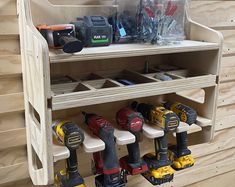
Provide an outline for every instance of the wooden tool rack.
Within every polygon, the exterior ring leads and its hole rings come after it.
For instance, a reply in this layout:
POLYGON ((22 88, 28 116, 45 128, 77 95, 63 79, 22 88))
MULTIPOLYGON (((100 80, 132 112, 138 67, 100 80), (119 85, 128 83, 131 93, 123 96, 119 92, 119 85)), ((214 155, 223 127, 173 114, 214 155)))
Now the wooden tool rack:
MULTIPOLYGON (((18 11, 20 23, 21 46, 24 86, 27 136, 28 159, 30 176, 35 185, 41 185, 54 184, 54 173, 60 165, 60 161, 69 157, 69 152, 66 147, 57 144, 53 139, 51 126, 53 121, 59 118, 72 120, 78 123, 85 133, 85 140, 81 149, 78 153, 79 161, 79 167, 83 176, 90 176, 90 153, 103 150, 105 146, 103 142, 89 132, 82 119, 81 111, 94 112, 102 115, 114 123, 116 143, 118 144, 119 156, 127 154, 124 145, 135 142, 135 137, 131 134, 118 128, 115 124, 115 113, 122 107, 126 106, 135 100, 157 104, 165 100, 182 102, 196 109, 199 115, 197 123, 189 127, 186 123, 181 123, 176 132, 188 131, 191 145, 210 141, 213 137, 215 121, 215 112, 217 105, 218 84, 222 42, 223 38, 220 33, 194 22, 187 16, 186 33, 187 39, 178 44, 163 46, 144 44, 116 44, 106 47, 85 48, 82 52, 75 54, 65 54, 59 50, 49 50, 46 41, 34 26, 42 23, 51 24, 69 23, 77 17, 92 14, 111 15, 117 6, 112 4, 111 0, 87 5, 86 3, 79 5, 52 5, 46 0, 18 0, 18 11), (170 65, 178 68, 160 72, 172 77, 172 81, 162 81, 155 78, 158 72, 157 68, 163 65, 170 65), (181 92, 199 88, 202 92, 202 101, 197 100, 181 92), (59 76, 67 76, 72 77, 71 82, 55 84, 54 79, 59 76), (130 86, 125 86, 116 81, 118 77, 133 81, 136 85, 130 86)), ((145 124, 143 131, 145 138, 141 146, 142 154, 153 149, 152 139, 163 136, 163 130, 149 124, 145 124)))

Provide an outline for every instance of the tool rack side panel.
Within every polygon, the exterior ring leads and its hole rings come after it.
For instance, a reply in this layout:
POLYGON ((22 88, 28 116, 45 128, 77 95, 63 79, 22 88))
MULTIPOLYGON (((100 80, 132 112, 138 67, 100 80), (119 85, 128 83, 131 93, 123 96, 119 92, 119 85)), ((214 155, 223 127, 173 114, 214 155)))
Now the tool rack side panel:
POLYGON ((27 141, 29 172, 34 184, 38 184, 43 185, 52 184, 54 180, 53 160, 52 149, 52 132, 50 124, 51 124, 51 112, 48 108, 48 99, 50 99, 50 84, 48 48, 41 35, 36 30, 32 23, 29 0, 18 0, 18 8, 20 31, 21 44, 22 64, 23 78, 24 82, 25 104, 26 132, 27 130, 27 141))

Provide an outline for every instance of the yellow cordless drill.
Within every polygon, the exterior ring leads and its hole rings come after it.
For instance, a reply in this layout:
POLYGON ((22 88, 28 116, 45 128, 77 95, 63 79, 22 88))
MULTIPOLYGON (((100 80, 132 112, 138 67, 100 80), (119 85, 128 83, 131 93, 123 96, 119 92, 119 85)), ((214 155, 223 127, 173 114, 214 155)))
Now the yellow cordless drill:
POLYGON ((61 121, 59 120, 53 123, 53 130, 54 134, 58 141, 69 149, 70 153, 70 157, 66 160, 66 164, 67 168, 57 173, 55 177, 55 182, 56 186, 63 187, 85 187, 84 181, 80 174, 79 175, 77 164, 78 166, 77 159, 77 155, 76 151, 83 142, 84 140, 84 135, 80 128, 74 123, 67 121, 61 121))
MULTIPOLYGON (((177 145, 176 145, 169 147, 169 157, 173 164, 172 167, 176 170, 180 170, 191 167, 195 164, 195 161, 192 156, 190 151, 187 146, 187 132, 183 132, 181 133, 177 133, 176 136, 177 141, 177 145)), ((196 122, 197 116, 197 112, 193 109, 190 107, 178 102, 172 103, 168 102, 163 105, 170 110, 171 110, 177 114, 181 121, 191 125, 196 122)))
POLYGON ((132 105, 133 109, 141 113, 147 122, 157 125, 163 129, 164 131, 164 136, 159 138, 155 138, 154 140, 155 146, 155 153, 150 153, 143 156, 143 160, 147 163, 149 170, 146 172, 142 174, 148 181, 154 185, 159 185, 167 182, 171 182, 173 180, 174 174, 174 170, 171 166, 172 164, 169 159, 168 156, 168 149, 167 134, 168 132, 176 130, 176 129, 179 125, 180 120, 179 119, 177 115, 173 112, 168 110, 163 107, 158 107, 156 106, 143 103, 137 104, 139 103, 135 102, 132 105))

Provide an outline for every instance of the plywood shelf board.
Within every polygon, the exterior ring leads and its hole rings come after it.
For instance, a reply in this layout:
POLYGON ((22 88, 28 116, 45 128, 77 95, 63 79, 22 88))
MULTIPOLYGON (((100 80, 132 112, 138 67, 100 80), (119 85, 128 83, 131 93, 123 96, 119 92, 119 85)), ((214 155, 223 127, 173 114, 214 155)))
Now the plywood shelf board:
POLYGON ((106 59, 115 58, 124 57, 144 56, 148 55, 167 54, 172 53, 189 52, 198 51, 217 50, 219 49, 219 45, 215 43, 204 42, 185 40, 180 43, 180 44, 168 46, 158 46, 147 44, 112 44, 111 46, 105 47, 100 47, 86 48, 82 51, 79 53, 72 55, 66 54, 61 51, 57 50, 53 51, 50 51, 50 62, 52 63, 65 62, 74 62, 87 60, 91 60, 106 59))
POLYGON ((85 151, 85 152, 90 153, 98 152, 99 151, 103 151, 105 149, 105 145, 103 141, 94 135, 93 135, 85 124, 80 127, 82 128, 84 133, 85 139, 82 146, 85 151))
POLYGON ((52 97, 52 110, 58 110, 75 107, 85 106, 104 103, 107 102, 111 102, 136 98, 152 96, 178 92, 182 90, 189 90, 197 88, 204 88, 214 86, 216 85, 216 76, 212 75, 206 75, 208 76, 203 76, 192 78, 176 80, 167 82, 163 82, 149 83, 132 86, 121 87, 102 89, 101 90, 87 91, 82 92, 57 95, 52 97))
POLYGON ((55 163, 56 162, 60 160, 63 160, 69 158, 70 154, 69 150, 65 146, 55 145, 54 143, 53 147, 53 151, 52 149, 53 153, 53 158, 55 163))

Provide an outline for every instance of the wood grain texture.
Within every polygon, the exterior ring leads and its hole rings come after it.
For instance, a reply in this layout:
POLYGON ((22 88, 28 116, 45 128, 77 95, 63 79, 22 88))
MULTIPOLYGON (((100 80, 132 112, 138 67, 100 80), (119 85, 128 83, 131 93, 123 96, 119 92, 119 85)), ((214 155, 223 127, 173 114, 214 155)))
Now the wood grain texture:
POLYGON ((2 95, 0 97, 0 102, 2 107, 0 109, 0 114, 5 113, 11 112, 22 111, 24 110, 23 93, 14 93, 16 94, 12 94, 2 95))
POLYGON ((227 28, 235 26, 235 15, 234 11, 235 7, 235 2, 233 1, 215 1, 211 0, 211 1, 206 0, 202 1, 191 1, 190 6, 190 14, 192 18, 192 19, 204 25, 206 25, 210 27, 219 28, 227 28))
POLYGON ((21 64, 20 55, 1 55, 0 58, 0 77, 2 77, 12 75, 17 75, 22 73, 21 66, 21 64))
POLYGON ((24 111, 22 111, 18 112, 6 113, 0 114, 0 132, 5 131, 11 130, 14 129, 24 128, 25 126, 24 111))
POLYGON ((234 120, 235 118, 235 105, 233 104, 231 105, 223 106, 218 108, 217 111, 216 124, 216 128, 214 129, 219 130, 220 130, 233 127, 235 126, 234 120))
POLYGON ((1 0, 0 3, 0 16, 5 15, 16 15, 16 0, 1 0))
MULTIPOLYGON (((18 19, 16 15, 0 15, 0 36, 3 35, 7 35, 5 36, 12 35, 17 35, 19 34, 18 23, 18 19)), ((0 13, 1 11, 1 7, 0 8, 0 13)), ((1 3, 0 5, 1 6, 1 3)))
POLYGON ((21 75, 16 75, 12 76, 8 76, 0 77, 0 96, 3 95, 18 93, 22 93, 23 91, 22 79, 21 75))
POLYGON ((220 81, 223 82, 234 81, 235 79, 235 57, 233 56, 227 56, 226 58, 226 56, 222 58, 221 67, 220 77, 220 81))
POLYGON ((1 41, 0 50, 0 55, 16 55, 17 53, 17 56, 20 52, 19 38, 17 37, 9 37, 1 35, 0 36, 0 43, 1 41))
POLYGON ((0 168, 6 167, 12 165, 18 164, 19 163, 26 162, 27 160, 26 146, 18 146, 20 147, 11 148, 3 150, 0 151, 0 168))
POLYGON ((6 131, 2 131, 1 130, 0 135, 2 139, 2 144, 0 146, 0 150, 7 149, 7 148, 11 148, 19 146, 26 145, 26 132, 25 128, 18 128, 20 129, 15 129, 6 131))
POLYGON ((24 179, 26 179, 30 176, 29 175, 27 167, 28 169, 28 163, 26 162, 21 162, 23 163, 13 164, 15 165, 10 165, 6 167, 1 167, 0 170, 0 183, 2 184, 12 182, 13 180, 16 181, 24 179))
POLYGON ((219 89, 219 95, 218 102, 218 106, 222 106, 234 104, 235 102, 235 94, 234 96, 235 90, 235 81, 231 81, 233 82, 228 82, 220 84, 219 89))
POLYGON ((233 186, 234 184, 234 182, 235 170, 233 171, 232 171, 222 174, 221 175, 210 178, 196 183, 188 186, 186 187, 204 187, 215 186, 224 187, 233 186))

